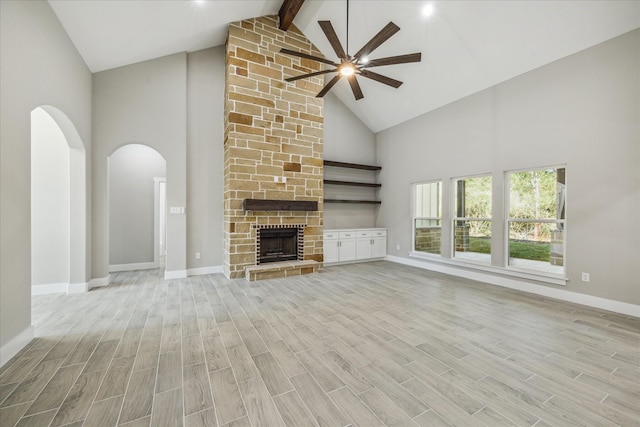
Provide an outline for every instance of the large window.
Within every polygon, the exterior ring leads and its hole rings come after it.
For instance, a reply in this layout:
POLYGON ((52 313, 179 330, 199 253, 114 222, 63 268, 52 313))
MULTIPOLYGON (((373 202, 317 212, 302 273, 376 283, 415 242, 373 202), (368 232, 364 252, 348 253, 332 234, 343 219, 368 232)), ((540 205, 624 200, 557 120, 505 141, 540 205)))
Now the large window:
POLYGON ((434 182, 420 183, 414 185, 414 199, 415 203, 414 210, 414 251, 435 254, 441 254, 441 214, 442 192, 442 185, 441 181, 434 182))
POLYGON ((453 232, 454 258, 490 263, 491 245, 491 216, 492 182, 491 176, 480 176, 454 180, 453 183, 455 191, 455 206, 453 222, 453 232))
POLYGON ((508 242, 508 259, 509 266, 561 274, 564 273, 564 260, 566 175, 565 168, 559 167, 507 173, 508 191, 508 218, 507 222, 508 242))

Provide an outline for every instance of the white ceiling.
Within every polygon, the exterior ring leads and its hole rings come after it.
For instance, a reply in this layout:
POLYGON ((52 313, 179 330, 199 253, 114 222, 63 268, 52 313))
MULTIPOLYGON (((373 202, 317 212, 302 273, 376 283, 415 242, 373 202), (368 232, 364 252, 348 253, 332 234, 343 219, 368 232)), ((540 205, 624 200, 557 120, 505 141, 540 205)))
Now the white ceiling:
MULTIPOLYGON (((398 90, 364 78, 359 79, 365 98, 356 102, 346 82, 341 80, 332 90, 372 131, 378 132, 543 65, 640 27, 640 1, 596 0, 466 1, 406 1, 350 0, 349 53, 353 54, 391 20, 402 29, 374 52, 371 57, 376 58, 422 51, 422 62, 380 67, 374 71, 405 82, 398 90), (420 12, 428 2, 434 5, 435 13, 428 19, 420 12)), ((277 13, 283 0, 48 0, 91 71, 96 72, 184 51, 189 52, 224 44, 228 22, 277 13)), ((330 20, 342 42, 346 45, 346 0, 306 0, 293 23, 330 59, 337 59, 318 24, 317 20, 330 20)))

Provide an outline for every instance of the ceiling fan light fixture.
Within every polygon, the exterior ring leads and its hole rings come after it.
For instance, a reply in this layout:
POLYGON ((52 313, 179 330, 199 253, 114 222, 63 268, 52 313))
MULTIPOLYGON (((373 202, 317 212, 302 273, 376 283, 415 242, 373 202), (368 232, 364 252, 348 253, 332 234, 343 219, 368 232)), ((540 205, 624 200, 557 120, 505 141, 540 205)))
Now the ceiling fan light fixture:
POLYGON ((351 63, 346 63, 342 65, 341 66, 339 70, 341 75, 346 77, 350 76, 354 74, 356 70, 354 65, 351 63))
POLYGON ((347 0, 347 45, 345 51, 330 21, 324 20, 318 22, 339 60, 339 63, 320 57, 284 48, 280 49, 281 53, 326 64, 333 67, 318 71, 286 78, 285 81, 291 82, 306 78, 332 73, 337 73, 334 77, 330 79, 315 97, 323 98, 342 77, 346 78, 356 101, 364 97, 360 86, 356 77, 366 78, 397 88, 402 85, 402 82, 380 74, 369 71, 370 68, 397 64, 421 62, 421 53, 415 53, 375 59, 369 59, 368 56, 377 48, 401 29, 391 21, 375 35, 354 55, 349 55, 348 43, 349 1, 347 0))

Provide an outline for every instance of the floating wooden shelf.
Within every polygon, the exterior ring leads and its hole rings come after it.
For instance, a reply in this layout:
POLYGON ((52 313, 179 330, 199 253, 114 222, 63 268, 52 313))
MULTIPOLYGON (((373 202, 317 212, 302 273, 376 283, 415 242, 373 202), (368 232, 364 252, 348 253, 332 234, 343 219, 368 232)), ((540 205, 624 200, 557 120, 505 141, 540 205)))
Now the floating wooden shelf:
POLYGON ((334 185, 355 186, 377 188, 381 187, 381 184, 375 183, 354 182, 350 181, 328 180, 326 179, 322 181, 326 184, 334 185))
POLYGON ((325 199, 324 202, 327 203, 337 203, 358 204, 377 204, 377 205, 381 204, 381 201, 377 200, 357 200, 335 199, 325 199))
MULTIPOLYGON (((381 170, 381 166, 350 163, 327 160, 323 160, 324 167, 325 166, 337 167, 363 170, 375 172, 381 170)), ((324 179, 323 182, 330 185, 338 185, 373 188, 380 188, 382 184, 338 180, 324 179)), ((380 205, 382 201, 376 200, 364 200, 342 199, 324 199, 324 203, 358 204, 380 205)))
POLYGON ((324 166, 329 166, 346 168, 357 169, 368 170, 373 171, 377 171, 381 170, 381 166, 369 165, 350 163, 341 162, 326 160, 323 161, 324 166))
POLYGON ((318 211, 318 201, 305 201, 283 200, 255 199, 244 199, 243 204, 243 209, 246 211, 318 211))

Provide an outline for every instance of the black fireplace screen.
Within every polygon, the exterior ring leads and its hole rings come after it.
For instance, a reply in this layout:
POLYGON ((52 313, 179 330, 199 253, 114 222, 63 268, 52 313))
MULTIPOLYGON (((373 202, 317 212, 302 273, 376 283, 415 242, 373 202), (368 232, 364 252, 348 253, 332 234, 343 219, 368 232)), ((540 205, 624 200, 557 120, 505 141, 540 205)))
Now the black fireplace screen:
POLYGON ((275 229, 260 229, 259 248, 259 264, 282 261, 297 260, 298 254, 298 230, 295 228, 277 228, 275 229))

